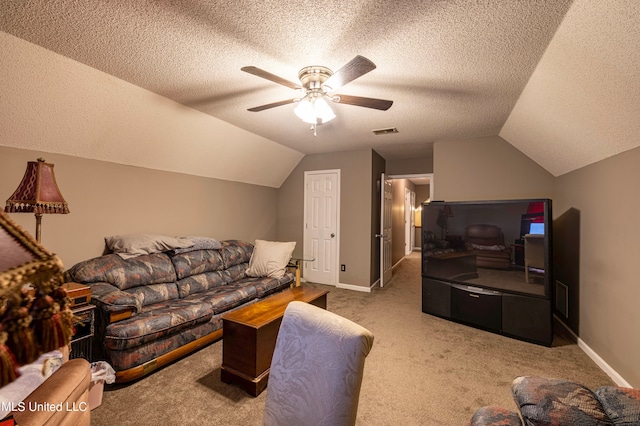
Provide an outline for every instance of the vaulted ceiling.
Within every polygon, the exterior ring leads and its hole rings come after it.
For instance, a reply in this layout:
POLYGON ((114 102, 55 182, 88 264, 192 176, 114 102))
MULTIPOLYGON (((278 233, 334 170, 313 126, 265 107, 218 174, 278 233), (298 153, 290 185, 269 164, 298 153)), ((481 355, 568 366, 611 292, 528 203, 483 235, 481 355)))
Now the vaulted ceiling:
POLYGON ((496 0, 402 1, 362 0, 355 2, 323 0, 217 0, 146 1, 4 0, 0 3, 0 30, 107 73, 304 154, 350 150, 371 147, 388 160, 429 156, 434 142, 499 135, 556 176, 568 172, 640 145, 639 129, 640 3, 634 0, 552 0, 508 1, 496 0), (338 118, 317 128, 317 137, 294 114, 291 104, 255 113, 247 108, 296 97, 294 90, 241 71, 243 66, 255 66, 296 83, 301 67, 320 64, 335 71, 357 55, 368 57, 378 68, 344 86, 339 93, 394 100, 388 112, 342 104, 331 104, 338 118), (377 136, 371 130, 395 127, 399 133, 377 136))

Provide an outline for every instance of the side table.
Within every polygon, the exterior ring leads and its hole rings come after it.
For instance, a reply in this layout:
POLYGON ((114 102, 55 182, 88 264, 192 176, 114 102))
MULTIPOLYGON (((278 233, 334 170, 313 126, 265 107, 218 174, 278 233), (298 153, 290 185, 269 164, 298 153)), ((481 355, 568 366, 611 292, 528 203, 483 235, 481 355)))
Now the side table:
POLYGON ((95 310, 96 306, 92 304, 86 304, 72 307, 71 310, 74 316, 74 325, 76 332, 71 341, 70 359, 79 358, 83 358, 92 363, 92 344, 94 334, 95 314, 95 310))
POLYGON ((291 284, 291 288, 296 287, 300 287, 301 283, 301 266, 303 261, 307 262, 310 261, 315 261, 315 258, 308 259, 292 257, 286 267, 295 269, 295 273, 296 279, 295 284, 291 284))

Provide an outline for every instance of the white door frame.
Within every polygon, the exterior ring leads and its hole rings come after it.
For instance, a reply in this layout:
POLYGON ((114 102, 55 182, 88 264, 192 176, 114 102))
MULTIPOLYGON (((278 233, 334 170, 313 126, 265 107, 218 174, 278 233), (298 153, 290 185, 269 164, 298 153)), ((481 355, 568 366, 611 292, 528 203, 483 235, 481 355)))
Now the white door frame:
POLYGON ((421 173, 419 174, 396 174, 387 176, 388 179, 402 179, 423 178, 429 178, 430 194, 430 200, 434 199, 434 173, 421 173))
POLYGON ((415 193, 409 189, 410 188, 405 187, 404 202, 404 209, 405 231, 405 244, 404 255, 406 256, 412 253, 413 248, 412 241, 413 243, 412 234, 412 221, 411 216, 413 215, 414 207, 411 201, 413 197, 411 196, 415 193))
MULTIPOLYGON (((303 236, 303 259, 309 259, 313 258, 312 254, 308 252, 307 241, 308 241, 307 210, 307 201, 308 191, 307 189, 308 177, 312 175, 331 174, 336 174, 336 186, 335 215, 334 219, 335 227, 335 259, 332 259, 333 263, 332 267, 335 272, 332 278, 333 283, 327 285, 339 285, 339 275, 340 271, 339 267, 340 259, 340 210, 341 212, 340 201, 341 173, 341 169, 331 169, 327 170, 304 171, 304 192, 303 201, 304 205, 303 236)), ((312 261, 304 260, 303 276, 308 266, 312 261)))

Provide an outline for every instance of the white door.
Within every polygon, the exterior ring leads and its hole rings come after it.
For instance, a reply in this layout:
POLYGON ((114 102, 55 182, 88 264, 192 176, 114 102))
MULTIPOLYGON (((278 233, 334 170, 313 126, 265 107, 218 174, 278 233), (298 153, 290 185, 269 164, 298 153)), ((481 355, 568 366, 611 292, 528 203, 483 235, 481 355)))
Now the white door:
POLYGON ((303 271, 305 279, 315 283, 336 285, 338 281, 338 264, 339 198, 340 170, 330 170, 328 171, 319 171, 305 172, 304 187, 305 196, 304 215, 305 221, 303 249, 304 265, 303 271))
POLYGON ((380 286, 383 287, 385 283, 391 280, 392 276, 392 188, 392 179, 385 179, 385 174, 381 173, 381 225, 380 234, 376 235, 380 238, 380 286))

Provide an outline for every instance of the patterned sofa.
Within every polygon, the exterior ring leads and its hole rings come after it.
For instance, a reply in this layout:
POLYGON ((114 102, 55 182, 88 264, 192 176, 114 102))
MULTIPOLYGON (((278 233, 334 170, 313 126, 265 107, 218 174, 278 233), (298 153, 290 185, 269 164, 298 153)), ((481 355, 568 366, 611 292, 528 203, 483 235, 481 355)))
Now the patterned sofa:
POLYGON ((195 250, 184 253, 165 252, 142 255, 124 260, 116 254, 109 254, 75 264, 67 273, 67 280, 90 285, 92 302, 97 306, 94 345, 94 355, 110 363, 116 371, 116 382, 125 382, 139 378, 172 361, 222 337, 222 315, 230 310, 248 304, 289 287, 295 277, 287 271, 282 277, 249 277, 246 273, 253 250, 252 244, 235 240, 221 241, 221 248, 195 250))
POLYGON ((589 426, 612 425, 640 425, 640 390, 613 386, 602 386, 593 391, 577 383, 559 379, 523 376, 515 379, 510 388, 521 414, 501 407, 489 406, 479 408, 474 414, 470 422, 470 426, 525 426, 542 425, 548 426, 571 425, 589 426))

